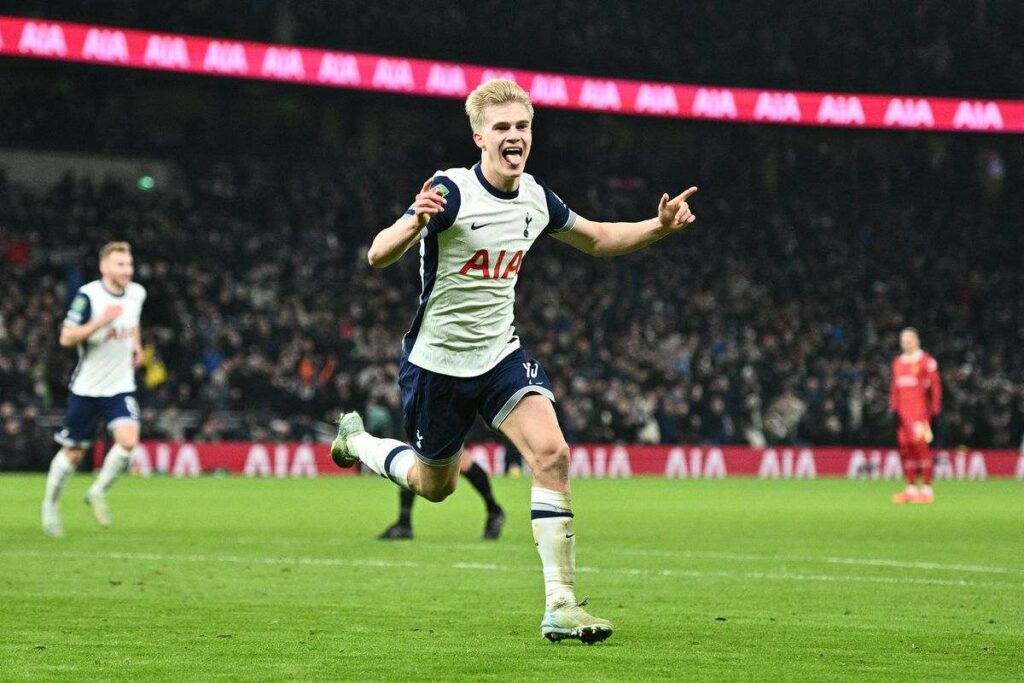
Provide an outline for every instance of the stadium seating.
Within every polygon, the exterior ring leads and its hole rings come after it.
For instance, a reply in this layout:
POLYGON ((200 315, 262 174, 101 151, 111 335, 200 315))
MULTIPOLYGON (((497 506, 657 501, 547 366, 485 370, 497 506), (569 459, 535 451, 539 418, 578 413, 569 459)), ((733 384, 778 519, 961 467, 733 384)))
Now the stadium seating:
MULTIPOLYGON (((1021 147, 952 137, 915 139, 891 134, 857 134, 689 125, 667 129, 665 140, 634 140, 624 119, 611 122, 560 113, 558 135, 539 133, 533 169, 588 218, 619 219, 650 215, 659 192, 697 181, 703 188, 693 201, 699 222, 690 234, 618 260, 594 260, 546 238, 527 257, 518 288, 517 318, 522 339, 553 377, 566 436, 572 441, 879 444, 893 440, 893 426, 887 414, 887 374, 899 327, 914 323, 943 368, 948 398, 937 436, 942 444, 1009 447, 1024 425, 1024 354, 1005 340, 1021 338, 1021 207, 1003 188, 1003 177, 1024 167, 1021 147), (658 152, 668 139, 687 163, 658 152), (758 158, 738 174, 734 160, 758 158)), ((398 433, 396 378, 399 341, 413 313, 419 285, 415 255, 384 272, 368 268, 364 252, 375 230, 399 216, 424 174, 451 159, 473 162, 465 139, 429 145, 396 139, 373 161, 300 160, 275 154, 212 159, 196 152, 182 164, 180 184, 150 192, 71 177, 42 193, 0 181, 5 296, 0 301, 0 401, 7 431, 26 444, 47 438, 36 415, 59 414, 75 355, 56 346, 56 335, 70 291, 94 274, 93 246, 118 236, 135 243, 139 279, 149 290, 143 338, 149 350, 142 394, 148 435, 193 438, 307 438, 340 407, 373 405, 385 431, 398 433)))

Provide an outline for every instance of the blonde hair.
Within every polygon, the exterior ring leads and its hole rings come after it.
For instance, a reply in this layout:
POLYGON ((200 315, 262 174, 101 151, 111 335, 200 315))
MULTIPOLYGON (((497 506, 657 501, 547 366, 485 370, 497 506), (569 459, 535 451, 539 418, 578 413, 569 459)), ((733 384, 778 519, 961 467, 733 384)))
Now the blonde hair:
POLYGON ((514 81, 506 79, 493 79, 481 84, 470 93, 466 100, 465 109, 468 116, 473 130, 478 133, 484 126, 484 111, 486 107, 502 105, 508 103, 519 103, 526 107, 531 123, 534 113, 534 109, 530 97, 526 91, 514 81))
POLYGON ((132 255, 131 247, 129 243, 125 241, 112 241, 104 245, 99 252, 99 257, 101 261, 111 254, 118 252, 123 252, 132 255))

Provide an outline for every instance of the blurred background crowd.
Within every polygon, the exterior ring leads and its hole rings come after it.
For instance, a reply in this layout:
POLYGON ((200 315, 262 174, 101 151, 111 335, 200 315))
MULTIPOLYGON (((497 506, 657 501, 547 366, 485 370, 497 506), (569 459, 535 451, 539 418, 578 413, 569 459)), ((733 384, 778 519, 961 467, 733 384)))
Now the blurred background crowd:
MULTIPOLYGON (((947 401, 936 427, 940 445, 1015 447, 1024 429, 1024 207, 1016 191, 1024 171, 1024 143, 1013 137, 796 129, 631 118, 539 110, 530 167, 578 213, 597 220, 637 220, 654 215, 659 195, 697 184, 695 228, 634 255, 611 260, 591 259, 550 238, 538 240, 520 272, 516 308, 519 336, 553 379, 562 426, 570 442, 883 444, 894 442, 895 424, 888 412, 888 371, 902 326, 915 325, 943 373, 947 401)), ((146 77, 93 67, 20 62, 0 74, 3 147, 141 156, 162 160, 175 170, 167 182, 138 186, 71 172, 52 184, 27 184, 0 174, 0 419, 5 447, 0 467, 31 466, 49 459, 76 354, 57 345, 59 326, 76 287, 96 277, 96 251, 105 240, 127 239, 135 246, 136 278, 150 292, 143 315, 144 365, 139 375, 145 437, 199 440, 325 438, 338 409, 362 408, 376 432, 401 437, 397 377, 400 341, 415 311, 420 282, 415 253, 383 272, 368 268, 364 254, 375 233, 403 213, 421 183, 437 169, 472 165, 477 158, 460 103, 155 74, 146 77)), ((804 15, 761 17, 756 2, 705 4, 624 23, 614 15, 586 17, 574 32, 554 4, 533 52, 515 54, 517 66, 681 80, 803 87, 941 90, 968 82, 981 95, 995 90, 981 49, 970 64, 957 61, 957 43, 1001 34, 1024 15, 1004 4, 978 2, 955 22, 951 3, 922 3, 885 21, 848 8, 848 23, 808 24, 806 45, 775 45, 770 28, 804 15), (609 64, 595 63, 602 50, 572 51, 565 42, 614 40, 625 46, 609 64), (884 31, 910 30, 917 48, 905 55, 887 51, 884 31), (728 24, 738 37, 720 44, 693 27, 728 24), (843 50, 844 41, 876 40, 881 51, 843 50), (649 53, 628 46, 651 36, 663 42, 649 53), (870 65, 842 61, 872 54, 870 65), (744 60, 709 58, 739 52, 744 60)), ((374 6, 333 23, 337 3, 252 2, 242 22, 216 22, 207 2, 182 3, 166 17, 141 3, 127 16, 104 15, 105 2, 88 2, 61 18, 476 61, 495 48, 429 41, 400 21, 393 45, 369 45, 359 25, 374 18, 374 6)), ((410 9, 442 34, 449 23, 476 22, 474 12, 507 13, 494 2, 467 9, 410 9)), ((516 13, 502 25, 514 37, 531 29, 516 13)))

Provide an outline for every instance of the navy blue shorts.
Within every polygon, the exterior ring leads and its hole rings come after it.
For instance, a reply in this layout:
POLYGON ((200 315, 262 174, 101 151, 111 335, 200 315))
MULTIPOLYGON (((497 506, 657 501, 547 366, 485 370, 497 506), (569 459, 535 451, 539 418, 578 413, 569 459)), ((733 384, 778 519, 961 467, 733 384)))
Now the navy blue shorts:
POLYGON ((551 384, 542 366, 519 348, 503 358, 494 368, 480 376, 464 378, 439 374, 416 366, 403 357, 399 378, 404 414, 404 426, 409 440, 421 460, 431 466, 443 466, 455 460, 461 453, 466 435, 472 426, 478 413, 493 429, 497 429, 524 396, 535 392, 554 401, 551 384))
POLYGON ((119 423, 126 421, 139 422, 139 407, 133 393, 124 393, 109 397, 96 397, 80 396, 73 393, 69 395, 63 429, 55 436, 55 440, 63 446, 75 448, 86 448, 93 441, 98 424, 102 420, 106 422, 108 430, 112 430, 119 423))

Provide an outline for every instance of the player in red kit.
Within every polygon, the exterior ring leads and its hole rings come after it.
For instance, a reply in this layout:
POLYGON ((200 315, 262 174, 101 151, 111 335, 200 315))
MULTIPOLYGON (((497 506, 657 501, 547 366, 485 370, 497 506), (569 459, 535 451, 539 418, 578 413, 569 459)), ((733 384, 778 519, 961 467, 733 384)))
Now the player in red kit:
POLYGON ((891 379, 890 409, 898 418, 898 444, 907 484, 906 489, 892 497, 893 503, 931 503, 935 498, 932 490, 933 458, 930 447, 933 437, 930 420, 941 411, 942 385, 936 360, 921 349, 919 334, 915 328, 905 328, 900 335, 902 354, 892 361, 891 379), (917 486, 918 474, 921 478, 921 487, 917 486))

